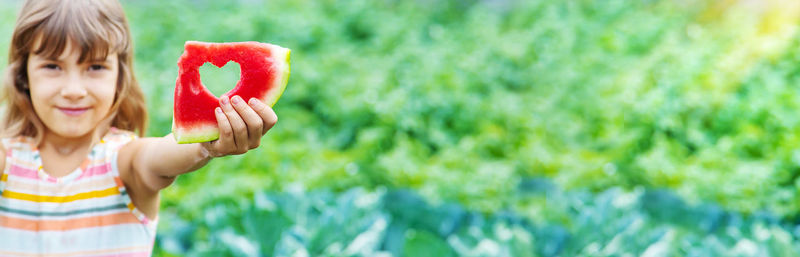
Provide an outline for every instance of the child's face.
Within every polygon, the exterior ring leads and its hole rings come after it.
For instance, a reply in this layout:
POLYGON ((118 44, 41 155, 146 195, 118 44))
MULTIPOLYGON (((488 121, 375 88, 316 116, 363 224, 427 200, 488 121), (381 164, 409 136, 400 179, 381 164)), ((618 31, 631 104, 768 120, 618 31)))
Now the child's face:
POLYGON ((85 136, 99 126, 108 113, 114 99, 118 73, 117 53, 111 53, 103 60, 90 60, 83 63, 78 63, 80 52, 71 44, 67 44, 64 52, 55 60, 31 53, 27 63, 27 67, 31 99, 35 112, 47 128, 47 132, 68 138, 85 136))

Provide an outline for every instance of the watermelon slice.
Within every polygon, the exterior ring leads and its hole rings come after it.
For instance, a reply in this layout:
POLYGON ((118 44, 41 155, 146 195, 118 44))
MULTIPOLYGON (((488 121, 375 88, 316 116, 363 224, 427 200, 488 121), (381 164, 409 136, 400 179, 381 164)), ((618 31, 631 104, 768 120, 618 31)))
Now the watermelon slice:
POLYGON ((246 101, 254 97, 271 106, 275 104, 285 89, 287 84, 290 71, 289 59, 290 53, 289 49, 274 45, 256 42, 212 43, 189 41, 185 43, 185 50, 178 62, 179 70, 174 97, 173 135, 178 143, 191 143, 211 141, 219 138, 219 132, 214 112, 220 101, 202 84, 198 68, 205 63, 209 62, 218 67, 222 67, 231 60, 240 64, 240 79, 234 88, 223 95, 231 97, 237 95, 246 101))

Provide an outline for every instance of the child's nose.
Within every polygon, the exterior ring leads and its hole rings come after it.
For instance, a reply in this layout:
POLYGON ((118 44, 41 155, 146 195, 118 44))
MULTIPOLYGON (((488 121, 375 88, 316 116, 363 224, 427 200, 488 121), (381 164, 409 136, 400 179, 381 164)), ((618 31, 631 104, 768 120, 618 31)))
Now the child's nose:
POLYGON ((68 80, 60 92, 63 97, 70 99, 79 99, 83 97, 87 94, 84 84, 81 80, 80 76, 69 76, 68 80))

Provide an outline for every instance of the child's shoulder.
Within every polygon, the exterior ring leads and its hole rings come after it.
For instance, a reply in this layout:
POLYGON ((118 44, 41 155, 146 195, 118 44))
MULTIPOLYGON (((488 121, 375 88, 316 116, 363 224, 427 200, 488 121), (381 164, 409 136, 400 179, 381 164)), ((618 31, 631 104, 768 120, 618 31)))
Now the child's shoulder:
POLYGON ((16 156, 20 158, 32 158, 36 150, 36 145, 34 139, 30 137, 20 136, 14 136, 12 137, 4 137, 0 138, 0 178, 4 175, 6 169, 7 159, 6 157, 12 155, 16 156))
POLYGON ((132 141, 139 137, 134 132, 126 130, 115 128, 117 127, 112 127, 106 134, 103 138, 101 142, 102 143, 111 145, 115 148, 121 147, 131 141, 132 141))
POLYGON ((124 129, 120 129, 115 127, 111 127, 108 132, 107 132, 105 137, 110 138, 135 138, 138 136, 132 131, 126 130, 124 129))
POLYGON ((3 151, 8 151, 9 149, 18 150, 36 150, 36 143, 34 138, 25 136, 13 136, 11 137, 6 137, 0 138, 0 141, 2 145, 1 147, 3 151))

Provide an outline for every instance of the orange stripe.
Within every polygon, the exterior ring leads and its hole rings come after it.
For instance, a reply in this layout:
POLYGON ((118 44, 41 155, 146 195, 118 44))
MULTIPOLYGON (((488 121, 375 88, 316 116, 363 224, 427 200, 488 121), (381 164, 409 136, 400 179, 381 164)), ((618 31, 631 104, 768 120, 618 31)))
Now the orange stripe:
POLYGON ((3 197, 14 199, 30 201, 35 202, 50 202, 61 203, 87 199, 94 198, 99 198, 114 195, 119 193, 118 187, 112 187, 107 189, 87 192, 73 195, 69 196, 45 196, 32 194, 22 193, 10 191, 4 191, 2 194, 3 197))
POLYGON ((101 216, 85 217, 66 220, 33 220, 4 216, 0 216, 0 227, 32 231, 63 231, 86 228, 99 227, 126 224, 139 224, 140 222, 135 216, 128 212, 121 213, 111 214, 101 216))
POLYGON ((8 174, 4 173, 3 174, 0 178, 0 181, 6 182, 8 177, 8 174))
POLYGON ((124 187, 124 183, 123 182, 120 178, 119 176, 114 176, 114 180, 118 188, 119 187, 124 187))
MULTIPOLYGON (((80 168, 83 171, 85 171, 87 167, 88 167, 91 162, 91 161, 88 157, 87 159, 83 159, 85 160, 81 163, 80 168)), ((95 160, 95 163, 103 163, 106 161, 103 159, 98 159, 100 160, 95 160)))

